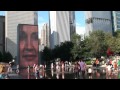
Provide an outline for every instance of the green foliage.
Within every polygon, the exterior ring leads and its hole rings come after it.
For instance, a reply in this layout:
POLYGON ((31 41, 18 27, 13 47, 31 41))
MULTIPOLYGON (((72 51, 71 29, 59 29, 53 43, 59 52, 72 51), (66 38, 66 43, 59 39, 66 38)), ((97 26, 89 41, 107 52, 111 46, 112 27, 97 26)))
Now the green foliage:
POLYGON ((1 62, 3 58, 2 59, 3 55, 0 51, 0 62, 1 62))
POLYGON ((88 65, 92 65, 91 62, 91 60, 87 60, 86 63, 88 65))
POLYGON ((81 36, 77 34, 73 34, 71 40, 73 44, 74 44, 72 49, 71 52, 73 59, 76 59, 76 57, 80 57, 81 53, 81 45, 80 47, 81 40, 81 36))
POLYGON ((3 52, 3 62, 9 63, 8 62, 12 61, 13 57, 12 56, 9 52, 5 52, 4 54, 3 52))
POLYGON ((9 52, 5 52, 3 53, 4 54, 0 53, 0 62, 4 62, 8 63, 8 62, 12 61, 13 57, 12 56, 9 52))
POLYGON ((59 58, 63 61, 67 61, 65 60, 69 61, 71 58, 72 57, 71 50, 73 47, 73 43, 68 41, 67 41, 63 43, 62 43, 59 45, 55 46, 54 50, 53 48, 52 50, 47 47, 44 48, 42 56, 43 56, 43 60, 47 62, 47 61, 51 61, 56 59, 59 58))
POLYGON ((81 36, 77 34, 73 34, 71 39, 72 43, 79 45, 77 44, 79 44, 81 40, 81 36))
POLYGON ((51 49, 50 49, 47 47, 45 47, 43 51, 42 56, 43 60, 47 62, 51 60, 52 53, 51 49))
POLYGON ((114 32, 114 36, 117 37, 119 37, 120 39, 120 30, 116 30, 118 31, 114 32))
POLYGON ((115 53, 119 53, 120 51, 120 30, 117 30, 114 34, 114 36, 110 35, 112 34, 106 33, 106 42, 109 48, 115 53))
MULTIPOLYGON (((107 49, 109 48, 115 53, 120 53, 120 31, 115 32, 114 37, 112 34, 103 32, 102 30, 96 30, 98 31, 94 31, 90 33, 90 35, 83 40, 81 40, 81 36, 77 34, 73 34, 71 40, 71 42, 67 41, 63 43, 62 43, 59 45, 55 46, 54 50, 53 48, 52 50, 46 47, 44 48, 43 53, 43 57, 45 61, 48 61, 53 60, 59 58, 64 61, 69 60, 76 60, 74 59, 83 57, 87 58, 91 57, 97 57, 106 56, 107 49)), ((89 62, 91 63, 90 60, 89 62)))
POLYGON ((88 47, 92 56, 95 57, 96 57, 100 56, 105 55, 107 48, 107 44, 105 42, 105 33, 103 31, 99 30, 95 31, 94 30, 91 34, 90 32, 90 35, 87 39, 86 47, 88 47))
POLYGON ((57 46, 53 49, 54 59, 59 58, 63 61, 68 60, 70 60, 71 56, 72 56, 71 51, 71 50, 73 47, 73 43, 68 41, 65 42, 60 44, 60 46, 57 46))

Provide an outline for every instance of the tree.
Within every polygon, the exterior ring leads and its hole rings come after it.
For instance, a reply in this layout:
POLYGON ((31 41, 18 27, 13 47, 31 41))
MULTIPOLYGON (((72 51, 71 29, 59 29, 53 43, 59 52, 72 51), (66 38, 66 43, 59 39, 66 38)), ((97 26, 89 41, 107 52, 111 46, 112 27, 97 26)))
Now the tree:
POLYGON ((3 55, 0 51, 0 62, 2 62, 3 56, 3 55))
POLYGON ((54 59, 59 58, 60 50, 60 46, 58 45, 56 45, 54 49, 52 51, 52 58, 54 59))
POLYGON ((114 32, 114 36, 116 37, 120 37, 120 30, 116 30, 116 32, 114 32))
POLYGON ((81 52, 80 47, 81 49, 80 44, 81 40, 81 36, 77 34, 73 34, 71 40, 74 46, 73 47, 71 51, 73 59, 76 59, 76 57, 80 57, 81 56, 81 52))
POLYGON ((65 60, 69 61, 72 56, 71 51, 73 47, 73 43, 68 41, 67 41, 63 43, 62 42, 60 46, 60 50, 59 57, 62 59, 60 60, 67 61, 65 60))
POLYGON ((101 56, 106 54, 107 46, 107 44, 105 42, 105 33, 103 31, 99 30, 95 31, 94 30, 91 34, 90 32, 90 36, 89 36, 87 45, 90 49, 90 53, 95 57, 101 56))
POLYGON ((116 38, 115 47, 115 53, 120 53, 120 38, 116 38))
POLYGON ((85 57, 86 58, 91 57, 90 49, 91 51, 91 49, 88 43, 89 43, 89 38, 87 37, 82 41, 80 42, 81 50, 81 57, 85 57))
POLYGON ((109 50, 109 49, 114 52, 116 51, 116 37, 113 37, 112 34, 108 33, 106 33, 105 36, 105 42, 107 46, 107 50, 109 50))
POLYGON ((112 52, 113 51, 115 53, 119 53, 120 51, 120 30, 117 30, 114 34, 114 36, 111 35, 113 34, 107 33, 106 34, 106 39, 105 37, 106 41, 108 48, 110 48, 112 52))
POLYGON ((42 54, 43 60, 47 62, 46 63, 50 61, 51 59, 51 49, 47 47, 45 47, 42 54))
POLYGON ((54 60, 55 59, 59 58, 63 61, 67 61, 70 60, 71 56, 72 58, 71 50, 73 47, 73 43, 69 41, 65 41, 67 42, 63 42, 59 45, 55 46, 56 47, 52 50, 53 52, 52 51, 53 55, 54 60))
POLYGON ((115 45, 114 49, 115 53, 120 53, 120 30, 118 30, 116 31, 114 37, 115 35, 114 39, 115 37, 114 47, 115 45))
POLYGON ((2 58, 2 62, 9 63, 11 60, 12 62, 13 57, 10 52, 4 52, 2 58))

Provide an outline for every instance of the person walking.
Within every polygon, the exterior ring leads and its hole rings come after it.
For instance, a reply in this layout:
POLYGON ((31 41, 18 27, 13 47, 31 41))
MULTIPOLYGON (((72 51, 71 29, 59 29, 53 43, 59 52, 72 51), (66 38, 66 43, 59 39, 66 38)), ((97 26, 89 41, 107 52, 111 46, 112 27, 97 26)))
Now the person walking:
POLYGON ((28 74, 28 79, 30 79, 30 68, 29 64, 27 68, 28 74))
POLYGON ((33 74, 35 72, 35 68, 36 64, 34 64, 33 67, 33 74))
POLYGON ((99 61, 100 60, 96 59, 96 69, 99 65, 99 61))
POLYGON ((81 60, 80 65, 81 70, 83 79, 85 79, 85 75, 86 67, 85 61, 84 63, 83 60, 81 60))
POLYGON ((16 73, 19 74, 19 65, 17 65, 16 73))
POLYGON ((76 61, 75 63, 74 71, 75 73, 75 79, 79 78, 78 77, 78 65, 76 61))
POLYGON ((90 66, 88 69, 88 73, 89 79, 92 79, 92 68, 90 66))
POLYGON ((81 69, 80 64, 81 61, 79 61, 78 64, 78 75, 80 76, 81 69))
POLYGON ((38 65, 36 65, 35 70, 35 78, 38 79, 39 77, 39 69, 38 65))

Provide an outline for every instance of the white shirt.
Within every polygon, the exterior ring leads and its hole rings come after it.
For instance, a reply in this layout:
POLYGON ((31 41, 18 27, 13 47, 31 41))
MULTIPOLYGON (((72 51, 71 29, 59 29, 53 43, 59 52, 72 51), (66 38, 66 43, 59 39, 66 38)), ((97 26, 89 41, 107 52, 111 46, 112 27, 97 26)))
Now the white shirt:
POLYGON ((59 69, 59 66, 57 64, 56 69, 59 69))
POLYGON ((53 63, 51 63, 51 68, 53 68, 53 63))
POLYGON ((92 69, 90 67, 88 70, 88 73, 92 73, 92 69))
POLYGON ((109 64, 107 67, 108 71, 112 70, 111 69, 111 66, 109 64))
POLYGON ((39 71, 39 69, 36 65, 35 70, 36 73, 38 69, 39 71))

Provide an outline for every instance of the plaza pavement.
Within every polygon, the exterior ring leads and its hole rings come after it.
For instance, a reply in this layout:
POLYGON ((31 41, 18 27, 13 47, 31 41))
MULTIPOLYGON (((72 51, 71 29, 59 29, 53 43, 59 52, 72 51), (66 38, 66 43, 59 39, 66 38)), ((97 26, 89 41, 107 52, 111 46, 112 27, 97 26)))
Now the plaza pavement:
MULTIPOLYGON (((22 79, 22 77, 14 72, 9 74, 8 74, 11 80, 12 79, 22 79)), ((98 69, 105 69, 106 65, 102 65, 97 68, 98 69)), ((96 67, 94 67, 91 65, 87 65, 87 68, 90 67, 93 69, 96 69, 96 67)), ((17 67, 12 68, 15 70, 16 68, 17 67)))

